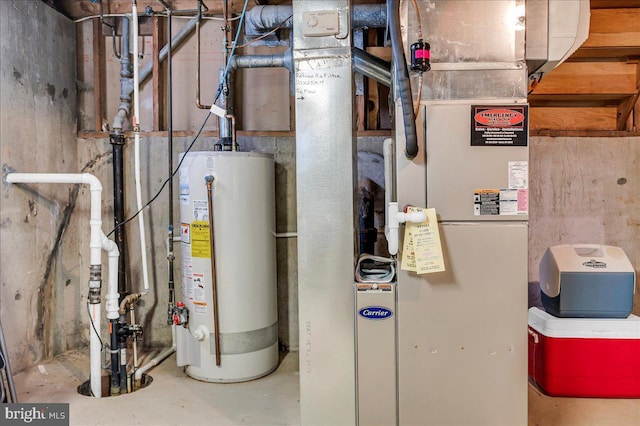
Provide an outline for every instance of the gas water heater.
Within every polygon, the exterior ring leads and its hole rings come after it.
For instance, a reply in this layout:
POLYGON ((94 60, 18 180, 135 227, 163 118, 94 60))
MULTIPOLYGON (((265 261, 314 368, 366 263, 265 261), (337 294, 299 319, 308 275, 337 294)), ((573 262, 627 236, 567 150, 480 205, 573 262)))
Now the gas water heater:
POLYGON ((187 152, 179 171, 182 260, 182 307, 187 311, 174 321, 183 326, 176 326, 177 364, 186 367, 186 374, 196 379, 212 382, 238 382, 254 379, 268 374, 276 368, 278 363, 274 185, 274 161, 271 155, 245 152, 187 152))

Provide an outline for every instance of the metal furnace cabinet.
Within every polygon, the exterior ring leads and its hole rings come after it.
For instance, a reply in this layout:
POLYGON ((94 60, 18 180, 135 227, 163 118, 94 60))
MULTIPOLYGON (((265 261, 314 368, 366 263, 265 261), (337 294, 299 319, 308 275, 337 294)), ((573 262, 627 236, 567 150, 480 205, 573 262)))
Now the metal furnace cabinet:
POLYGON ((398 173, 398 197, 400 205, 413 204, 436 208, 438 215, 446 272, 421 275, 399 271, 397 290, 398 383, 399 425, 524 425, 527 421, 527 243, 528 231, 527 198, 528 192, 526 124, 524 142, 473 144, 474 132, 482 133, 479 112, 490 111, 497 116, 510 114, 509 110, 526 112, 526 105, 512 100, 428 102, 425 106, 423 157, 414 165, 400 162, 398 173))

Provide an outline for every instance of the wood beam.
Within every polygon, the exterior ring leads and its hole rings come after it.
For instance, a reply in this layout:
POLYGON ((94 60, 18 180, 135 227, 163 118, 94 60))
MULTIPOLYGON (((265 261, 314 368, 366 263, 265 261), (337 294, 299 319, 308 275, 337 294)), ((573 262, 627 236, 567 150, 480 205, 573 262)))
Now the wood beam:
MULTIPOLYGON (((368 78, 365 80, 366 84, 366 88, 365 92, 366 96, 366 106, 363 107, 367 112, 366 117, 363 117, 366 122, 366 128, 372 130, 379 129, 379 115, 380 103, 378 87, 378 83, 374 79, 368 78)), ((366 52, 376 56, 378 56, 371 52, 377 52, 379 56, 382 52, 378 46, 378 34, 376 30, 371 30, 367 32, 368 34, 368 40, 366 52)))
POLYGON ((571 108, 557 107, 555 108, 530 108, 530 130, 579 130, 602 131, 612 131, 617 129, 617 107, 571 108))
POLYGON ((591 0, 590 5, 591 9, 600 9, 623 8, 627 8, 640 7, 640 0, 591 0))
POLYGON ((640 97, 638 97, 635 104, 633 112, 633 126, 632 131, 636 132, 640 132, 640 97))
POLYGON ((583 61, 587 60, 591 61, 600 60, 613 60, 626 61, 632 58, 640 56, 640 46, 636 47, 608 47, 582 47, 572 54, 569 60, 572 61, 583 61))
POLYGON ((102 23, 98 20, 93 20, 93 41, 93 59, 92 63, 93 67, 93 89, 94 111, 94 130, 99 132, 102 128, 103 111, 102 104, 104 97, 104 69, 103 65, 104 51, 104 38, 101 29, 102 23))
MULTIPOLYGON (((255 131, 237 130, 237 136, 254 137, 295 137, 295 131, 255 131)), ((392 130, 367 130, 360 132, 356 132, 356 137, 390 137, 394 134, 392 130)), ((83 130, 78 132, 78 138, 83 139, 105 139, 109 138, 109 132, 96 132, 83 130)), ((146 138, 161 137, 168 137, 167 131, 155 132, 142 131, 139 136, 146 138)), ((182 131, 173 131, 174 138, 183 137, 192 138, 197 133, 194 131, 182 131)), ((218 134, 216 130, 206 130, 200 133, 200 138, 217 138, 218 134)), ((125 133, 125 138, 134 138, 134 133, 130 131, 125 133)))
POLYGON ((602 95, 560 95, 549 94, 545 95, 531 95, 527 98, 532 107, 549 107, 553 106, 558 107, 591 107, 595 106, 604 107, 615 107, 629 95, 622 96, 602 95))
POLYGON ((376 46, 371 46, 366 48, 366 52, 372 55, 384 60, 388 62, 391 61, 392 54, 391 49, 390 47, 376 46))
POLYGON ((633 123, 629 124, 629 119, 633 120, 632 117, 634 107, 638 99, 638 94, 627 98, 618 105, 617 120, 617 130, 632 130, 633 123))
POLYGON ((594 137, 603 138, 636 137, 640 136, 640 132, 612 131, 601 131, 571 130, 557 130, 542 129, 538 130, 534 130, 530 131, 530 136, 568 137, 576 137, 585 138, 594 137))
POLYGON ((163 68, 160 63, 159 57, 159 53, 164 44, 163 29, 163 20, 155 15, 153 18, 153 65, 152 76, 153 98, 153 130, 156 131, 164 130, 164 117, 165 105, 163 68))
POLYGON ((635 64, 616 62, 568 62, 562 64, 544 77, 534 90, 533 94, 537 95, 560 94, 606 94, 618 96, 629 96, 636 93, 636 68, 635 64))
POLYGON ((622 8, 620 9, 595 9, 591 11, 591 15, 589 36, 582 47, 586 48, 593 47, 638 47, 640 44, 640 8, 622 8))

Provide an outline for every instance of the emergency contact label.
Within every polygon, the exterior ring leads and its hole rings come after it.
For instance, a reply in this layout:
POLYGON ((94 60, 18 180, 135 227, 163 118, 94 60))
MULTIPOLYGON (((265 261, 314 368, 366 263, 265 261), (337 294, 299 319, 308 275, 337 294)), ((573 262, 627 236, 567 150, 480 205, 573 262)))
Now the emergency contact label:
POLYGON ((526 215, 528 212, 528 189, 478 189, 474 191, 474 216, 485 216, 526 215))
POLYGON ((471 146, 527 146, 528 142, 528 105, 511 105, 505 106, 495 105, 487 106, 471 105, 471 146))

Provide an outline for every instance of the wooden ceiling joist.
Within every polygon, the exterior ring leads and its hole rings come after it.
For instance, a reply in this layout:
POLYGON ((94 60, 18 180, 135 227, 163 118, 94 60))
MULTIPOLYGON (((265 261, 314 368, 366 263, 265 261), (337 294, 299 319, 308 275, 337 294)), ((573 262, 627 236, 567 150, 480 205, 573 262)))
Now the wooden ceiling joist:
POLYGON ((619 62, 568 62, 562 64, 544 77, 534 90, 533 95, 565 95, 569 94, 576 95, 609 95, 614 98, 622 98, 636 94, 636 65, 619 62))
POLYGON ((591 11, 590 30, 588 38, 582 47, 589 48, 637 47, 640 43, 640 8, 635 9, 627 8, 622 9, 596 9, 591 11))
POLYGON ((546 74, 529 97, 531 120, 531 128, 534 132, 547 131, 583 131, 587 133, 613 131, 638 132, 640 79, 640 0, 592 0, 589 37, 583 45, 564 63, 554 70, 546 74))

